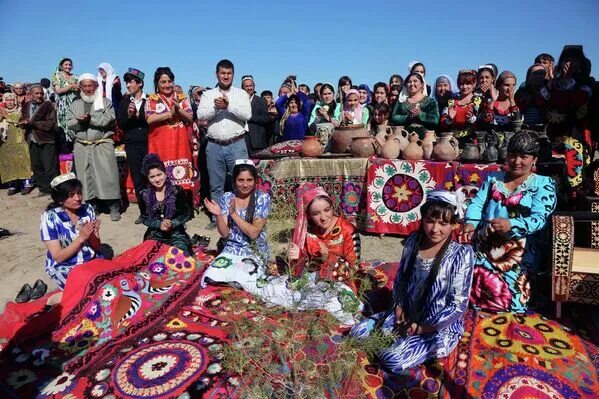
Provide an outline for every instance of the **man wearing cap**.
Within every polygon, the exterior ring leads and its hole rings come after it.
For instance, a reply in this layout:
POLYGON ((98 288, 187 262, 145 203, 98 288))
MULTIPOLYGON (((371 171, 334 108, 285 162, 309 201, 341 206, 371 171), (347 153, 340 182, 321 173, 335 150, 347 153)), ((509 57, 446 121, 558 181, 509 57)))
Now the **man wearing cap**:
POLYGON ((127 158, 127 164, 134 186, 140 213, 134 224, 141 224, 143 219, 140 192, 146 187, 146 181, 141 171, 143 159, 148 152, 148 125, 146 120, 145 111, 146 95, 143 91, 144 83, 144 72, 134 68, 129 68, 124 75, 124 79, 128 92, 121 100, 117 114, 118 125, 124 131, 123 141, 127 158))
POLYGON ((55 144, 56 112, 54 106, 50 101, 44 100, 44 92, 41 85, 33 85, 30 90, 32 97, 32 101, 27 102, 22 109, 21 122, 26 131, 26 136, 29 143, 29 150, 32 170, 36 184, 41 195, 48 195, 50 192, 50 183, 54 177, 58 176, 58 163, 55 144))
POLYGON ((102 201, 109 207, 112 222, 120 220, 120 190, 118 169, 114 149, 114 142, 112 138, 114 131, 115 113, 112 105, 112 101, 104 97, 98 88, 98 84, 95 76, 89 73, 85 73, 78 77, 78 82, 81 89, 80 98, 74 101, 69 108, 68 117, 68 126, 75 134, 74 154, 75 166, 78 179, 82 182, 83 190, 83 200, 87 202, 91 200, 102 201))
MULTIPOLYGON (((219 204, 224 191, 227 175, 231 175, 236 159, 248 159, 248 152, 244 138, 247 122, 252 116, 250 100, 246 92, 238 88, 232 86, 234 75, 234 64, 228 60, 220 60, 216 67, 217 87, 207 91, 203 94, 197 112, 198 119, 208 121, 206 157, 210 184, 211 199, 219 204)), ((216 221, 213 217, 211 222, 206 228, 211 229, 216 229, 216 221)))
POLYGON ((247 92, 250 98, 252 115, 248 123, 248 129, 249 133, 246 136, 246 142, 248 147, 248 151, 250 154, 268 147, 270 138, 267 132, 267 127, 270 122, 267 105, 264 99, 259 96, 255 95, 255 83, 253 77, 250 75, 246 75, 242 77, 242 89, 247 92))

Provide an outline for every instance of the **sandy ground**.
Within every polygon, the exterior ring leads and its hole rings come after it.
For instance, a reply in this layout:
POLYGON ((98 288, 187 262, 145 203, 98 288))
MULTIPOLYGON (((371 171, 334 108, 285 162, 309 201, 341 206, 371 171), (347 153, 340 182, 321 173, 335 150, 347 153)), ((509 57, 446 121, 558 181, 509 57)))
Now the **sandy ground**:
MULTIPOLYGON (((23 284, 28 283, 32 284, 38 279, 44 280, 51 290, 57 288, 45 273, 45 247, 41 241, 39 227, 41 215, 51 201, 49 197, 38 198, 37 189, 27 196, 16 195, 8 197, 5 190, 0 190, 0 227, 9 229, 14 235, 0 240, 0 312, 4 310, 6 302, 13 300, 23 284)), ((132 204, 119 222, 111 222, 108 214, 99 215, 102 222, 100 235, 103 243, 108 245, 115 256, 140 243, 145 231, 145 226, 133 224, 138 212, 136 204, 132 204)), ((381 259, 387 261, 398 261, 401 256, 403 239, 393 237, 362 236, 362 260, 381 259)), ((293 225, 292 220, 268 223, 269 239, 273 256, 285 250, 293 225)), ((216 230, 208 231, 203 228, 208 224, 208 219, 203 213, 187 224, 189 235, 197 234, 211 236, 210 248, 214 248, 219 237, 216 230)))

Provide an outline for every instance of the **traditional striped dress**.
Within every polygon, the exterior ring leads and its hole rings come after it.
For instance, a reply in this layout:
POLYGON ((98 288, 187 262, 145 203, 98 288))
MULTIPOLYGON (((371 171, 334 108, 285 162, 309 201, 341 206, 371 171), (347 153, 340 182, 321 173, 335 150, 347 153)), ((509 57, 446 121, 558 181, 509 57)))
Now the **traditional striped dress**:
POLYGON ((417 249, 417 235, 408 238, 394 284, 393 305, 388 311, 379 313, 366 319, 352 329, 350 334, 359 338, 367 337, 375 327, 379 326, 385 332, 392 333, 395 322, 395 306, 401 306, 410 320, 421 319, 420 325, 433 327, 435 331, 431 333, 401 337, 390 346, 379 353, 379 359, 382 366, 394 373, 416 366, 430 359, 448 356, 458 343, 464 332, 464 327, 462 317, 467 309, 473 269, 473 251, 470 246, 451 242, 442 258, 437 278, 429 293, 422 292, 433 261, 423 259, 417 256, 414 271, 409 281, 404 284, 406 263, 411 259, 413 251, 417 249), (417 308, 414 301, 423 294, 423 305, 417 308))

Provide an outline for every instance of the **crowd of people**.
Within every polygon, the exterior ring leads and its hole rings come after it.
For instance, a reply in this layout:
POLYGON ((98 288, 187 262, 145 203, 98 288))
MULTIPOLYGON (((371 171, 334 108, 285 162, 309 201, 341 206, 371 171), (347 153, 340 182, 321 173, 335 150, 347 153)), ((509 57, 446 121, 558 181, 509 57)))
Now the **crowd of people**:
MULTIPOLYGON (((73 61, 62 58, 52 79, 53 86, 13 84, 11 92, 5 93, 0 109, 3 142, 0 146, 0 175, 10 194, 30 194, 36 185, 41 195, 51 195, 53 202, 42 215, 41 238, 47 248, 46 273, 63 290, 71 270, 101 256, 98 211, 108 209, 112 221, 120 220, 120 190, 114 143, 123 142, 141 213, 136 221, 148 227, 143 239, 158 240, 193 257, 194 249, 184 224, 193 217, 193 208, 199 206, 200 173, 205 173, 209 183, 202 202, 225 245, 203 274, 203 284, 228 284, 252 293, 270 305, 328 311, 356 337, 366 337, 376 328, 400 337, 378 357, 383 366, 395 373, 434 357, 448 356, 464 332, 462 317, 469 305, 492 312, 524 312, 542 299, 544 260, 539 245, 549 217, 556 207, 555 180, 535 173, 535 165, 544 155, 544 136, 555 154, 574 148, 574 156, 565 157, 571 193, 582 183, 582 171, 593 149, 594 121, 592 117, 594 80, 590 76, 590 63, 579 46, 566 46, 555 65, 552 56, 542 53, 529 68, 525 82, 518 87, 515 75, 490 64, 458 72, 456 85, 448 74, 427 85, 425 65, 413 62, 405 79, 396 74, 386 83, 356 85, 345 75, 334 85, 317 83, 312 94, 308 85, 297 84, 296 76, 287 76, 275 98, 269 90, 257 95, 252 75, 243 76, 240 88, 234 87, 234 65, 226 59, 216 64, 217 87, 193 87, 186 97, 169 67, 159 67, 154 74, 154 94, 144 92, 145 73, 132 67, 122 76, 129 93, 121 95, 121 81, 108 62, 99 65, 97 74, 73 75, 73 61), (428 130, 451 131, 463 143, 476 140, 478 130, 515 131, 506 142, 505 171, 488 177, 468 207, 457 242, 453 237, 460 207, 456 195, 447 191, 428 192, 419 231, 407 239, 394 285, 392 305, 386 312, 371 314, 360 292, 360 237, 355 227, 335 210, 334 200, 320 187, 304 190, 299 200, 293 240, 287 255, 290 265, 288 273, 272 265, 266 231, 271 205, 270 194, 257 189, 258 172, 249 155, 279 141, 301 139, 315 131, 315 125, 324 122, 338 125, 363 124, 374 134, 381 125, 400 125, 422 136, 428 130), (58 174, 56 152, 73 151, 75 173, 58 174), (513 129, 522 123, 527 129, 513 129)), ((32 298, 31 288, 22 290, 17 298, 21 303, 32 298)))

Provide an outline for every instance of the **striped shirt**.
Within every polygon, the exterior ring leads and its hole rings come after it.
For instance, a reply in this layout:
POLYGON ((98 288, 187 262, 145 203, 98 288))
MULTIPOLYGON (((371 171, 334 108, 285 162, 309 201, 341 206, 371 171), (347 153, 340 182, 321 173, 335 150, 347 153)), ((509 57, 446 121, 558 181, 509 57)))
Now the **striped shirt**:
MULTIPOLYGON (((96 220, 96 216, 92 206, 88 204, 84 204, 76 211, 80 221, 75 226, 65 211, 62 207, 57 207, 43 213, 41 217, 41 221, 40 228, 42 241, 48 241, 59 240, 61 248, 65 248, 71 244, 79 235, 79 227, 91 221, 96 220)), ((59 263, 55 261, 48 250, 46 257, 46 264, 45 268, 47 273, 57 284, 59 288, 63 289, 68 275, 72 268, 78 265, 96 258, 96 253, 87 242, 81 248, 78 252, 69 259, 59 263)))

